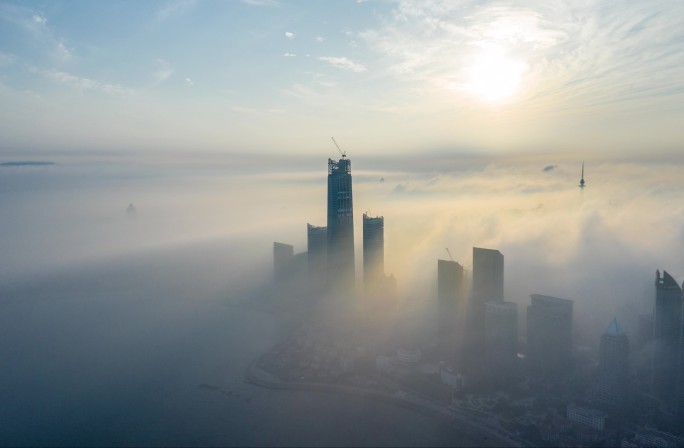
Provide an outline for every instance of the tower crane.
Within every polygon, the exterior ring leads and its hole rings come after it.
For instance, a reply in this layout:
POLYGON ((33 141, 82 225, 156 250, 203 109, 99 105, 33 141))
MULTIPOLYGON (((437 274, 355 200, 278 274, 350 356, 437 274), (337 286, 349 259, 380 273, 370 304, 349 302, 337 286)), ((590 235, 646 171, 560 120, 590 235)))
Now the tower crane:
POLYGON ((346 158, 346 151, 342 151, 338 144, 336 142, 334 138, 335 137, 331 137, 332 140, 336 147, 340 153, 342 157, 342 158, 346 158))
POLYGON ((450 248, 445 248, 447 253, 448 253, 450 259, 453 263, 454 260, 449 249, 450 248))

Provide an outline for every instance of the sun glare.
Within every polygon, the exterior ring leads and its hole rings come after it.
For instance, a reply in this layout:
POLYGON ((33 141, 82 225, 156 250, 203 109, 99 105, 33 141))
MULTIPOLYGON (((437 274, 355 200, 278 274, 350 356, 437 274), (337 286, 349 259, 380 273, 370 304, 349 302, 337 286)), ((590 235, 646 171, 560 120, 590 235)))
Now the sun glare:
POLYGON ((486 101, 491 102, 500 102, 513 96, 518 90, 523 76, 528 68, 527 64, 520 61, 514 60, 499 54, 493 53, 481 56, 473 61, 471 65, 467 67, 468 77, 467 90, 486 101))

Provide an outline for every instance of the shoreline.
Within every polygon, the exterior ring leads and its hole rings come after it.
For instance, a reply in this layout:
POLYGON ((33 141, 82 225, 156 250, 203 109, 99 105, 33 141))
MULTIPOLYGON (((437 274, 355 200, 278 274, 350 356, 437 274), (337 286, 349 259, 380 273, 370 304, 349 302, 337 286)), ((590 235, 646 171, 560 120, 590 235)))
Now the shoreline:
POLYGON ((465 415, 456 415, 457 410, 440 403, 429 406, 425 403, 420 403, 426 399, 412 392, 398 389, 392 394, 352 386, 316 383, 290 382, 283 381, 271 374, 258 367, 257 363, 262 357, 258 357, 251 362, 245 373, 245 381, 260 387, 276 390, 308 391, 355 396, 377 401, 420 413, 429 417, 436 418, 452 426, 456 426, 466 436, 473 441, 478 440, 486 442, 483 446, 494 446, 523 447, 531 445, 521 440, 516 440, 506 435, 498 434, 491 428, 482 427, 477 423, 465 420, 476 418, 465 415))

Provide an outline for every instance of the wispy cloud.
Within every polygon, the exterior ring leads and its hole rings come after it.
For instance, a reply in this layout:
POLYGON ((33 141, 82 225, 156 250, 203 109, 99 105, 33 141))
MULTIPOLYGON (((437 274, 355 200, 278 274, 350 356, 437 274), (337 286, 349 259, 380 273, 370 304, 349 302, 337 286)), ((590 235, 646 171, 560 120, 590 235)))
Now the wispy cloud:
POLYGON ((315 39, 316 41, 320 43, 324 42, 325 38, 322 36, 317 36, 315 39))
POLYGON ((650 2, 578 2, 563 0, 551 4, 544 2, 415 1, 399 0, 377 27, 364 30, 356 35, 376 56, 376 74, 387 78, 386 85, 402 86, 400 94, 415 112, 421 108, 432 113, 465 114, 463 138, 487 145, 509 145, 563 144, 571 139, 596 147, 626 144, 632 148, 648 144, 654 134, 665 138, 674 132, 667 123, 684 120, 684 79, 679 72, 684 64, 684 33, 681 26, 684 3, 661 0, 650 2), (495 109, 500 126, 500 136, 509 135, 508 142, 483 139, 482 133, 465 138, 467 132, 492 121, 488 114, 495 109), (500 106, 492 107, 483 100, 490 91, 501 87, 497 80, 513 84, 512 93, 500 106), (484 80, 473 78, 482 73, 486 77, 487 88, 472 89, 473 84, 484 80), (524 67, 514 74, 516 79, 495 67, 524 67), (483 69, 477 65, 488 58, 500 61, 483 69))
POLYGON ((668 96, 675 92, 684 92, 684 78, 674 74, 684 63, 684 48, 682 44, 681 18, 684 14, 684 3, 660 1, 644 4, 639 2, 611 3, 583 3, 560 1, 551 6, 542 2, 527 2, 524 6, 465 1, 416 1, 402 0, 380 28, 365 31, 359 34, 370 48, 383 56, 391 74, 402 79, 417 81, 441 95, 447 87, 462 87, 468 83, 467 70, 476 58, 491 51, 496 51, 530 67, 524 81, 527 91, 526 99, 530 107, 555 109, 571 107, 582 114, 597 106, 628 102, 640 96, 668 96))
POLYGON ((337 68, 354 72, 359 73, 367 71, 367 68, 363 65, 352 61, 345 57, 321 56, 319 60, 326 62, 332 66, 337 68))
POLYGON ((49 20, 43 12, 27 7, 10 4, 0 4, 0 19, 10 23, 32 36, 32 38, 41 44, 46 54, 50 56, 53 60, 59 63, 65 63, 71 61, 74 57, 73 49, 67 47, 64 39, 60 37, 58 33, 49 26, 49 20))
POLYGON ((280 3, 276 0, 240 0, 242 3, 255 6, 275 6, 279 4, 280 3))
POLYGON ((55 57, 62 62, 67 62, 73 59, 73 55, 71 49, 67 48, 64 42, 59 42, 56 47, 55 52, 55 57))
POLYGON ((174 17, 182 15, 193 9, 196 6, 197 2, 196 0, 174 0, 167 3, 161 8, 156 12, 156 19, 159 21, 165 21, 174 17))
POLYGON ((33 21, 37 24, 41 25, 45 25, 47 23, 47 19, 42 15, 40 14, 34 14, 32 17, 33 21))
POLYGON ((295 37, 295 33, 288 31, 287 30, 284 34, 284 36, 288 39, 294 39, 295 37))
POLYGON ((195 84, 195 83, 192 79, 188 77, 189 78, 185 78, 185 80, 186 84, 190 86, 194 86, 195 84))
POLYGON ((155 62, 157 67, 153 74, 154 84, 157 85, 162 83, 168 79, 168 78, 174 74, 174 70, 168 62, 163 59, 159 58, 155 60, 155 62))
POLYGON ((54 69, 46 70, 39 70, 33 69, 47 79, 57 83, 66 85, 82 92, 89 91, 97 91, 110 94, 125 93, 131 93, 132 91, 118 84, 107 83, 75 75, 67 72, 54 69))
POLYGON ((0 51, 0 66, 7 66, 11 65, 14 61, 14 55, 0 51))
POLYGON ((287 57, 289 58, 298 56, 296 54, 288 52, 287 52, 283 54, 283 57, 287 57))

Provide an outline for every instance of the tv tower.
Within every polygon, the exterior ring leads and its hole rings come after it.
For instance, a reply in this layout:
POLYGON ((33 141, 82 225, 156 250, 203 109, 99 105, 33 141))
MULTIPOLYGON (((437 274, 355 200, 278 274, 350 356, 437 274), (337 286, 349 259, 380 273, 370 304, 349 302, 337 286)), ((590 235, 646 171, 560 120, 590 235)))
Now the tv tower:
POLYGON ((584 163, 583 161, 582 166, 581 179, 579 185, 580 188, 585 188, 584 171, 584 163))

